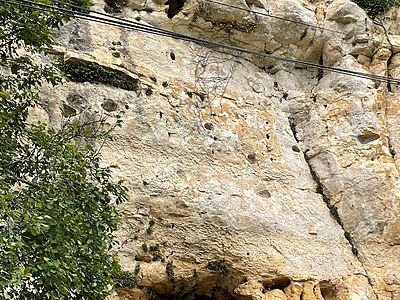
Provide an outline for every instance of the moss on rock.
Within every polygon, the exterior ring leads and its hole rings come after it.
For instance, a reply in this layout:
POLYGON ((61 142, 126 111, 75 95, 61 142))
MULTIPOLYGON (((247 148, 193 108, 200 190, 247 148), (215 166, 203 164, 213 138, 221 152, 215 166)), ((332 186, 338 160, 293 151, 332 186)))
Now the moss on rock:
POLYGON ((59 67, 68 79, 75 82, 88 82, 96 84, 104 84, 131 91, 138 91, 139 89, 138 79, 130 76, 122 71, 110 68, 99 64, 94 62, 90 62, 82 60, 76 59, 70 59, 63 62, 59 67))

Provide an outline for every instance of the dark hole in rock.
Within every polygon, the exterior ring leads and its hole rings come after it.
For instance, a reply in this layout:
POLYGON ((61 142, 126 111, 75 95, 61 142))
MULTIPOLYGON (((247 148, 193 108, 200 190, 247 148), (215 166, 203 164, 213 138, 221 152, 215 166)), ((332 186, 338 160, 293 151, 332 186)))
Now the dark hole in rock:
POLYGON ((163 87, 168 87, 168 85, 169 85, 167 81, 164 81, 162 84, 163 87))
POLYGON ((389 151, 393 159, 394 158, 396 157, 396 151, 394 147, 390 144, 389 145, 389 151))
POLYGON ((206 295, 193 295, 193 294, 189 296, 170 295, 161 295, 157 297, 157 300, 196 300, 211 300, 216 298, 212 298, 206 295))
POLYGON ((270 136, 267 132, 266 137, 266 139, 270 139, 270 136))
POLYGON ((188 91, 185 93, 190 97, 188 98, 192 98, 193 94, 192 92, 188 91))
POLYGON ((337 299, 337 292, 334 285, 331 282, 327 281, 321 281, 320 283, 320 287, 321 293, 324 299, 327 300, 333 300, 337 299))
POLYGON ((147 97, 148 96, 151 96, 153 93, 152 89, 150 88, 151 87, 147 88, 145 93, 147 97))
POLYGON ((77 115, 77 110, 67 104, 64 103, 62 109, 62 114, 64 117, 68 117, 77 115))
POLYGON ((312 98, 314 103, 318 102, 317 101, 317 95, 313 95, 313 97, 312 98))
POLYGON ((141 17, 139 16, 138 16, 134 19, 138 22, 142 21, 141 20, 141 17))
POLYGON ((372 142, 380 138, 380 135, 376 133, 372 132, 368 130, 365 130, 362 134, 357 137, 357 139, 360 143, 365 144, 372 142))
POLYGON ((298 145, 294 145, 293 147, 292 145, 292 149, 293 151, 298 153, 302 151, 301 150, 298 145))
POLYGON ((129 105, 125 105, 125 109, 129 110, 127 109, 129 109, 129 105))
POLYGON ((307 31, 307 27, 301 36, 300 39, 301 40, 302 40, 306 37, 308 29, 307 31))
POLYGON ((269 191, 265 189, 266 190, 262 190, 258 192, 259 195, 263 197, 268 199, 269 197, 270 199, 271 195, 269 191))
POLYGON ((287 99, 288 98, 288 94, 289 93, 285 92, 283 94, 283 99, 287 99))
POLYGON ((150 79, 154 82, 156 83, 157 82, 157 78, 154 76, 150 76, 150 79))
POLYGON ((251 153, 247 155, 247 159, 249 163, 254 164, 256 163, 256 155, 255 153, 251 153))
POLYGON ((175 53, 171 51, 170 53, 170 57, 174 62, 176 59, 175 53))
POLYGON ((169 5, 168 12, 167 11, 168 18, 172 18, 180 12, 183 7, 186 0, 169 0, 164 4, 169 5))
POLYGON ((180 289, 181 287, 182 292, 177 294, 166 295, 158 294, 154 292, 152 294, 152 298, 150 299, 157 300, 233 300, 237 299, 228 294, 228 292, 223 290, 220 288, 216 287, 211 291, 206 294, 203 294, 199 293, 201 292, 190 291, 186 291, 189 289, 181 286, 180 289), (208 295, 207 294, 212 294, 210 296, 208 295))
POLYGON ((215 141, 219 139, 217 137, 213 137, 213 138, 215 141))
POLYGON ((206 99, 204 94, 198 94, 199 97, 201 102, 205 101, 205 99, 206 99))
POLYGON ((204 128, 208 130, 213 130, 214 129, 214 125, 212 124, 213 123, 207 122, 204 124, 204 128))
POLYGON ((272 290, 277 289, 283 290, 290 285, 291 281, 290 278, 289 278, 285 276, 280 276, 282 277, 278 277, 264 281, 263 284, 264 288, 268 290, 272 290))
POLYGON ((86 105, 86 99, 81 96, 78 94, 69 94, 66 99, 67 102, 73 106, 78 107, 82 107, 86 105))
POLYGON ((248 160, 255 162, 256 158, 256 154, 255 153, 251 153, 247 155, 248 160))
POLYGON ((112 52, 112 56, 116 58, 120 58, 121 56, 120 52, 112 52))
POLYGON ((117 110, 118 108, 118 104, 114 101, 110 99, 106 99, 101 105, 103 109, 107 111, 108 112, 113 112, 117 110))

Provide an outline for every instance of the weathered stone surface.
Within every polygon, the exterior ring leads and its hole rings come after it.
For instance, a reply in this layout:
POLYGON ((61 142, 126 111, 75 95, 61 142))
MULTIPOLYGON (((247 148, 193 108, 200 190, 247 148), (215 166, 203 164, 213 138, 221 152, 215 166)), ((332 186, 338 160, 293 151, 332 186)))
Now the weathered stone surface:
MULTIPOLYGON (((128 85, 112 77, 71 78, 71 82, 53 89, 43 88, 43 107, 33 109, 32 119, 56 125, 67 114, 80 113, 90 107, 92 115, 107 115, 111 121, 121 114, 125 124, 115 132, 115 140, 103 149, 105 161, 120 165, 114 176, 125 180, 130 192, 130 201, 118 207, 124 219, 116 237, 120 243, 112 250, 119 258, 123 269, 136 274, 138 289, 120 289, 114 299, 146 299, 152 295, 174 299, 277 299, 281 300, 394 299, 400 295, 400 188, 399 184, 400 116, 399 89, 394 85, 286 64, 249 56, 233 56, 192 44, 99 24, 74 21, 61 30, 58 49, 67 60, 73 58, 76 66, 95 62, 100 68, 95 73, 107 72, 132 83, 128 85)), ((392 11, 387 25, 389 36, 368 18, 363 10, 349 0, 321 1, 225 1, 221 3, 282 17, 275 19, 211 2, 188 0, 172 19, 168 18, 169 5, 164 1, 131 1, 120 10, 123 17, 164 28, 242 47, 358 71, 400 77, 400 62, 396 28, 397 15, 392 11), (326 28, 322 29, 286 21, 282 18, 326 28)), ((102 0, 95 0, 95 9, 107 7, 102 0)))

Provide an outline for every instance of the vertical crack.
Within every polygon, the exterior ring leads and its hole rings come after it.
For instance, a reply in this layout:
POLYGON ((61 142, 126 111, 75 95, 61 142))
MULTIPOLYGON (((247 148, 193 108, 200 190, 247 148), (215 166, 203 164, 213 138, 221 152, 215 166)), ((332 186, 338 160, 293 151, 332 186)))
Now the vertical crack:
MULTIPOLYGON (((336 207, 330 203, 329 197, 325 194, 323 185, 320 179, 313 168, 311 162, 311 157, 307 154, 307 150, 303 152, 305 160, 309 168, 311 175, 317 186, 316 189, 316 193, 320 194, 323 200, 326 204, 330 212, 331 216, 341 227, 344 233, 345 238, 348 242, 351 247, 352 252, 354 256, 360 263, 363 267, 363 264, 359 256, 359 253, 354 240, 350 232, 346 231, 343 223, 338 212, 337 207, 336 207)), ((374 294, 376 299, 379 299, 377 294, 373 286, 373 282, 364 267, 365 274, 359 274, 364 276, 371 287, 371 289, 374 294)), ((297 136, 297 132, 295 123, 289 117, 289 122, 291 130, 296 141, 299 142, 299 140, 297 136)))
MULTIPOLYGON (((334 205, 331 205, 329 197, 324 193, 323 185, 320 179, 313 168, 310 159, 311 159, 307 152, 303 152, 305 160, 309 168, 310 173, 313 179, 316 184, 316 193, 320 194, 323 200, 326 204, 330 212, 331 216, 341 227, 344 232, 344 236, 350 245, 353 254, 358 258, 358 251, 354 240, 350 232, 346 231, 337 209, 334 205)), ((293 135, 296 141, 299 142, 297 135, 296 126, 293 121, 289 120, 290 127, 293 133, 293 135)))

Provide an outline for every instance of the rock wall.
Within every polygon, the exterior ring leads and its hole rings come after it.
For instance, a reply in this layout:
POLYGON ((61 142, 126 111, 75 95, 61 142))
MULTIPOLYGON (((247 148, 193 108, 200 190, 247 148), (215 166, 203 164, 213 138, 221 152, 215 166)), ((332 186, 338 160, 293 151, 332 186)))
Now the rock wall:
MULTIPOLYGON (((118 290, 115 299, 273 299, 281 300, 400 299, 400 208, 399 169, 400 137, 399 88, 394 85, 314 69, 258 57, 208 48, 190 43, 86 21, 73 21, 60 30, 58 50, 64 61, 65 70, 71 81, 62 86, 43 90, 43 107, 35 109, 34 116, 47 122, 58 123, 65 115, 78 113, 90 107, 92 115, 106 115, 112 120, 121 114, 124 124, 115 133, 114 142, 106 144, 102 151, 106 162, 120 165, 115 177, 125 179, 130 192, 130 201, 118 207, 123 217, 121 229, 117 233, 118 244, 113 250, 125 271, 132 275, 132 285, 118 290)), ((112 13, 134 21, 236 46, 315 63, 400 78, 400 31, 397 11, 393 10, 379 24, 370 20, 362 9, 350 1, 251 0, 187 1, 168 0, 95 0, 95 9, 112 13), (272 14, 281 18, 271 18, 264 14, 272 14)))

